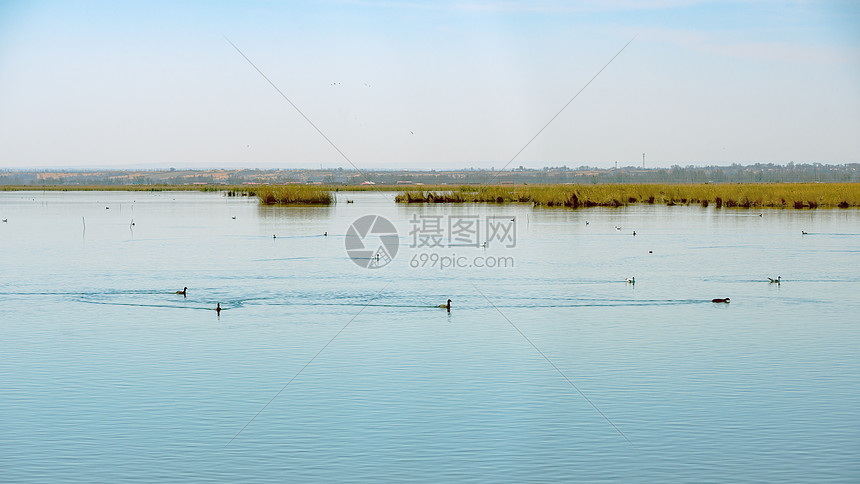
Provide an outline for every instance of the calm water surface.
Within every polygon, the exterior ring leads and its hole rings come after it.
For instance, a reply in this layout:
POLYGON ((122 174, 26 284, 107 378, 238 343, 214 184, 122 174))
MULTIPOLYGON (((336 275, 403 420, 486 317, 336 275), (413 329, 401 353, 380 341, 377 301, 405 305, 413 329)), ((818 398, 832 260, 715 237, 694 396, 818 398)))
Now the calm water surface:
POLYGON ((331 208, 261 207, 253 200, 200 193, 106 193, 6 192, 0 200, 0 300, 0 482, 214 481, 219 482, 560 482, 583 481, 666 482, 860 482, 860 295, 860 213, 855 210, 723 210, 695 207, 636 206, 622 209, 537 210, 525 205, 395 205, 392 193, 355 193, 331 208), (516 247, 490 242, 489 247, 412 247, 416 218, 448 220, 492 217, 515 219, 516 247), (392 220, 401 238, 398 256, 384 268, 364 269, 350 261, 343 240, 352 221, 372 213, 392 220), (429 256, 512 260, 513 267, 411 267, 429 256), (433 306, 453 299, 451 314, 433 306), (730 296, 730 305, 709 302, 730 296), (187 297, 173 294, 187 285, 187 297), (781 274, 781 285, 766 282, 781 274))

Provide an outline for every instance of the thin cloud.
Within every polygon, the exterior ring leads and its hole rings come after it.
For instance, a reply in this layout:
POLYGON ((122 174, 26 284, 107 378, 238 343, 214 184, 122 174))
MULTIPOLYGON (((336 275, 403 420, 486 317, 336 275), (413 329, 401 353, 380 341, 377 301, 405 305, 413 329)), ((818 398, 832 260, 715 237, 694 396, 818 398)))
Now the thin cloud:
POLYGON ((783 62, 797 62, 811 64, 844 64, 856 63, 860 57, 860 49, 837 49, 832 46, 757 41, 741 42, 726 42, 721 39, 737 38, 737 34, 730 32, 709 32, 659 28, 652 28, 642 30, 642 40, 661 41, 677 45, 683 48, 729 58, 744 60, 783 62))
POLYGON ((669 9, 693 6, 712 2, 708 0, 648 0, 644 1, 624 0, 591 0, 569 1, 552 0, 538 1, 451 1, 443 2, 427 1, 397 2, 385 0, 343 0, 342 4, 380 8, 387 8, 487 12, 512 13, 521 12, 544 13, 638 10, 669 9))

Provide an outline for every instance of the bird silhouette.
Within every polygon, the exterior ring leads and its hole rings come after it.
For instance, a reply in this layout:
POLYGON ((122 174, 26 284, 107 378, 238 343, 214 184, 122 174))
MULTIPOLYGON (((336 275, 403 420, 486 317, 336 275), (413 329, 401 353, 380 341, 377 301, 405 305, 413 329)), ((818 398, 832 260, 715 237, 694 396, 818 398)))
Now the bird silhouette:
POLYGON ((444 308, 449 312, 450 312, 451 302, 452 302, 451 299, 448 299, 446 304, 441 304, 436 307, 440 308, 444 308))

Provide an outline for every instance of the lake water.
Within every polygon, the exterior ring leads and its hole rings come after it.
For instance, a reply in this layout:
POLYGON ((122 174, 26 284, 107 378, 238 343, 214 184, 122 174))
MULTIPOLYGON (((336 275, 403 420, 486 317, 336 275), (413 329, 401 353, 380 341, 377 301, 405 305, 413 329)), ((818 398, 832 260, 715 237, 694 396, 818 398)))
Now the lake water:
POLYGON ((694 207, 636 206, 618 209, 555 210, 519 205, 399 205, 390 193, 340 193, 335 207, 260 207, 256 200, 187 192, 0 192, 0 300, 0 482, 212 481, 217 482, 598 482, 860 482, 860 213, 856 210, 734 210, 694 207), (350 224, 366 214, 390 219, 399 234, 399 252, 389 264, 371 270, 352 262, 344 246, 350 224), (449 247, 469 220, 477 222, 487 247, 449 247), (500 222, 501 232, 487 232, 488 221, 500 222), (451 298, 452 312, 433 307, 451 298), (438 267, 455 259, 470 267, 438 267))

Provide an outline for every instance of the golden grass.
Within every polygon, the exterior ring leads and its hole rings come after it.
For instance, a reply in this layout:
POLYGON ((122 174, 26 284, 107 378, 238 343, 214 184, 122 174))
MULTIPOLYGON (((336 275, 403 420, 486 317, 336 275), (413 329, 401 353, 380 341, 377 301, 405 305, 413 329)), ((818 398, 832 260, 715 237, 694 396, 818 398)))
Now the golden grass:
POLYGON ((0 191, 128 191, 132 192, 141 191, 188 191, 223 192, 228 196, 257 196, 264 205, 288 204, 309 205, 328 205, 334 202, 332 194, 333 187, 329 187, 318 185, 300 185, 293 184, 289 185, 67 185, 21 186, 0 186, 0 191))
POLYGON ((834 208, 860 207, 860 183, 751 183, 747 184, 682 184, 526 185, 457 186, 445 185, 393 185, 337 186, 289 184, 285 185, 172 185, 66 186, 62 185, 28 186, 0 186, 0 191, 190 191, 219 191, 231 196, 258 196, 262 204, 287 204, 328 205, 334 203, 333 191, 399 191, 395 201, 403 203, 467 203, 476 202, 499 203, 514 202, 529 203, 544 207, 561 207, 624 206, 638 203, 676 205, 698 204, 732 208, 834 208))
POLYGON ((510 186, 463 186, 452 189, 442 190, 405 191, 398 194, 396 201, 405 203, 520 202, 532 203, 536 206, 561 207, 623 206, 639 203, 675 205, 700 204, 704 206, 755 208, 769 207, 773 208, 860 207, 860 183, 780 183, 776 184, 630 184, 595 185, 532 185, 510 186))
POLYGON ((335 201, 330 187, 319 185, 301 185, 292 184, 288 185, 266 185, 255 187, 252 194, 256 194, 262 204, 267 205, 330 205, 335 201))

